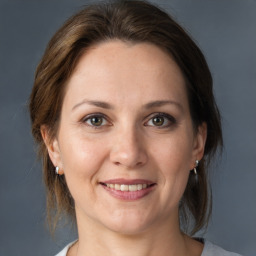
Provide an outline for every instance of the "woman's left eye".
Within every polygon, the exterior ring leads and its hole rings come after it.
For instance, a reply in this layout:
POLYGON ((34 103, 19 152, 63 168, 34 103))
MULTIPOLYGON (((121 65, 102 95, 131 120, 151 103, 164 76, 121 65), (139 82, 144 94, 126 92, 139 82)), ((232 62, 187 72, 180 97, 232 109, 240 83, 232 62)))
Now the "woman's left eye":
POLYGON ((158 114, 153 116, 145 125, 148 126, 152 126, 161 128, 165 128, 170 126, 176 123, 176 119, 171 116, 167 114, 160 113, 158 114))

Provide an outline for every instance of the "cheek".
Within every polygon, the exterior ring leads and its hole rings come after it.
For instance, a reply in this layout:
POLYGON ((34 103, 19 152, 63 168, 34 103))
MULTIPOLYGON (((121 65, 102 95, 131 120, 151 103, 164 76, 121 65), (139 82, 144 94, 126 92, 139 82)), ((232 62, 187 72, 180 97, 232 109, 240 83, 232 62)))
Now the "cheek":
POLYGON ((85 135, 85 132, 81 129, 74 128, 69 130, 67 129, 62 133, 60 132, 59 136, 60 140, 61 156, 63 163, 65 169, 72 169, 73 172, 80 171, 80 169, 83 168, 88 169, 89 166, 95 163, 96 159, 99 159, 99 156, 102 152, 103 146, 99 147, 100 141, 85 135), (77 170, 76 168, 78 167, 82 167, 77 170))
POLYGON ((161 141, 159 139, 152 147, 152 153, 157 162, 161 165, 161 169, 165 171, 170 175, 175 175, 180 172, 186 171, 185 172, 189 171, 192 155, 193 157, 192 151, 193 149, 191 136, 184 134, 181 136, 171 136, 161 141))
POLYGON ((84 188, 91 189, 93 184, 97 183, 97 172, 102 164, 106 156, 106 150, 103 143, 101 141, 93 139, 86 137, 81 133, 69 133, 67 136, 67 132, 65 138, 61 142, 61 157, 63 165, 63 168, 67 182, 71 192, 78 190, 80 188, 84 188))
POLYGON ((190 137, 183 134, 183 136, 171 136, 160 143, 153 149, 155 162, 156 162, 159 168, 161 177, 161 182, 165 191, 162 195, 162 201, 166 200, 172 205, 166 204, 166 207, 173 207, 173 203, 177 205, 183 194, 187 184, 190 169, 190 165, 192 154, 192 141, 190 137))

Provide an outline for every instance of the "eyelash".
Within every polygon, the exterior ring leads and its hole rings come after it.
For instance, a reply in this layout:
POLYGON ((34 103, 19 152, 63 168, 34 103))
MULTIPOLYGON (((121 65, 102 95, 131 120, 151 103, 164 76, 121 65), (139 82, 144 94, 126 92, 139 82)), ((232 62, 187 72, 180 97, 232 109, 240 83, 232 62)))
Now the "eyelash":
POLYGON ((146 122, 153 121, 154 118, 158 118, 160 117, 165 119, 164 123, 166 121, 169 123, 164 125, 159 126, 155 125, 144 125, 146 126, 150 126, 155 127, 159 129, 169 128, 170 127, 175 124, 176 124, 176 119, 172 116, 166 113, 165 113, 159 112, 161 113, 155 113, 151 115, 150 114, 151 118, 146 122))
MULTIPOLYGON (((155 127, 159 129, 169 128, 171 126, 175 124, 176 124, 176 119, 172 116, 168 114, 159 112, 161 113, 155 113, 150 115, 151 117, 144 125, 144 126, 148 126, 155 127), (151 121, 153 121, 154 118, 160 118, 165 118, 165 119, 164 123, 166 120, 167 119, 168 124, 163 125, 159 126, 155 125, 148 125, 147 123, 151 121)), ((95 113, 84 117, 81 121, 81 123, 85 124, 89 127, 95 129, 100 129, 104 126, 110 126, 112 125, 107 125, 105 124, 97 126, 93 125, 91 122, 93 118, 100 118, 104 120, 106 121, 104 122, 109 122, 107 117, 104 114, 100 113, 95 113), (91 124, 86 123, 88 122, 89 120, 91 124)))
MULTIPOLYGON (((105 122, 109 122, 107 117, 104 114, 100 113, 95 113, 93 114, 87 115, 86 117, 81 120, 81 123, 85 124, 89 127, 95 129, 101 129, 102 127, 103 126, 107 126, 105 125, 104 125, 96 126, 92 124, 89 124, 86 122, 91 120, 91 122, 93 118, 100 118, 105 120, 105 122)), ((106 125, 109 126, 111 125, 106 125)))

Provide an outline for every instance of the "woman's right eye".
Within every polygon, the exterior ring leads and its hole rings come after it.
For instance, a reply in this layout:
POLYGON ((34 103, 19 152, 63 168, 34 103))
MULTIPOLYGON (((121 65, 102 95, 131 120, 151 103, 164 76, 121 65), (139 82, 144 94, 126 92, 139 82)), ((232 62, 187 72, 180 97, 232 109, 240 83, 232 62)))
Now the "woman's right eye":
POLYGON ((86 117, 83 119, 83 123, 87 123, 85 124, 94 128, 99 128, 103 126, 105 126, 109 123, 108 122, 104 116, 100 115, 92 115, 88 117, 86 117))

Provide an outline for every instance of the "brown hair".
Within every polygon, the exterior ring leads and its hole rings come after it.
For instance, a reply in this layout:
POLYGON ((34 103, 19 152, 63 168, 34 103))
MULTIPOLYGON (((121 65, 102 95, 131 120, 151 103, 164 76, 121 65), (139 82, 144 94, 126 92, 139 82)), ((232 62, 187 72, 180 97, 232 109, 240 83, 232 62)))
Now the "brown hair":
POLYGON ((149 42, 161 48, 175 60, 183 73, 186 82, 191 114, 195 129, 205 121, 208 129, 204 156, 198 167, 198 178, 197 183, 191 174, 180 205, 180 214, 183 228, 188 232, 187 227, 191 228, 189 233, 193 234, 207 224, 211 209, 211 199, 206 170, 218 147, 222 145, 222 135, 219 111, 216 105, 212 89, 212 77, 204 57, 201 51, 183 29, 167 14, 157 7, 144 1, 131 1, 127 0, 96 4, 88 6, 72 17, 60 28, 50 41, 42 59, 36 71, 35 80, 30 99, 30 111, 32 123, 32 133, 39 146, 39 153, 43 160, 44 179, 47 190, 48 216, 53 229, 62 213, 66 212, 71 216, 75 217, 74 206, 74 201, 69 192, 64 175, 60 176, 56 175, 40 132, 42 125, 47 126, 50 137, 54 138, 57 132, 63 98, 65 93, 65 83, 71 75, 81 55, 91 46, 101 42, 116 39, 134 43, 149 42))

